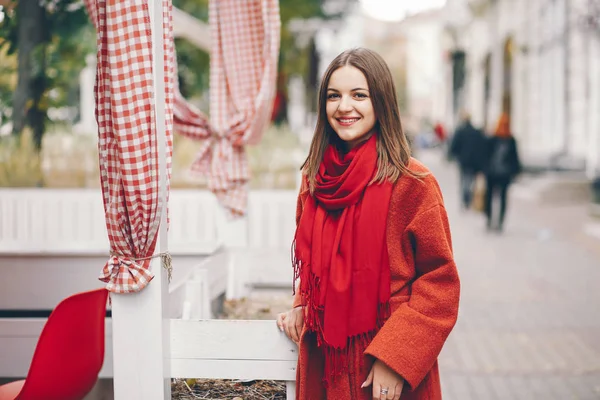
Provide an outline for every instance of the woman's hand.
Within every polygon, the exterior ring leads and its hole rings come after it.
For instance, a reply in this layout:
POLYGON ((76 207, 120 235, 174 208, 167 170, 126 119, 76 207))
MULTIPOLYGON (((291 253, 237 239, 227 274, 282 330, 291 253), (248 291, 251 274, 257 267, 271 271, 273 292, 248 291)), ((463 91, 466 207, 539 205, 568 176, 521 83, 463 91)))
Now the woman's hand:
POLYGON ((389 367, 379 360, 376 359, 366 380, 361 387, 362 388, 372 385, 372 398, 379 400, 388 399, 399 400, 401 395, 404 384, 404 379, 389 367))
POLYGON ((300 340, 300 338, 304 324, 304 311, 301 305, 286 312, 278 314, 277 319, 277 325, 281 331, 285 333, 291 340, 298 344, 300 340))

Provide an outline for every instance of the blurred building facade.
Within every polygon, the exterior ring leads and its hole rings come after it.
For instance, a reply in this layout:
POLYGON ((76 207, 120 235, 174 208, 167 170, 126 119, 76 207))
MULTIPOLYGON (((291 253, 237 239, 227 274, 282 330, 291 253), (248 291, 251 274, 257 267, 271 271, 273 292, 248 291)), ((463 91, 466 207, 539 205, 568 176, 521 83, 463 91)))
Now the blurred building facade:
POLYGON ((405 55, 404 59, 406 71, 405 83, 406 91, 406 110, 403 120, 407 119, 416 127, 412 129, 422 130, 444 120, 446 110, 448 106, 448 99, 443 94, 447 92, 449 85, 448 76, 443 72, 445 63, 443 44, 442 40, 444 29, 444 10, 437 8, 410 16, 400 22, 398 28, 402 38, 399 42, 403 44, 405 55))
POLYGON ((510 115, 511 129, 519 140, 525 163, 538 166, 582 170, 591 178, 600 174, 600 28, 589 21, 599 21, 590 17, 595 0, 448 0, 445 10, 444 46, 446 51, 445 73, 451 77, 452 84, 446 95, 448 102, 447 121, 454 124, 456 115, 461 108, 469 109, 475 124, 491 130, 499 115, 504 111, 510 115))
POLYGON ((327 66, 333 58, 346 49, 362 46, 375 50, 383 57, 390 68, 395 82, 401 110, 403 127, 413 134, 422 129, 423 125, 432 124, 445 118, 447 107, 445 94, 448 90, 446 77, 439 73, 444 67, 442 40, 444 26, 443 9, 436 9, 411 15, 401 21, 389 22, 373 19, 365 13, 358 1, 346 10, 342 19, 336 24, 330 24, 319 29, 315 37, 320 60, 318 77, 322 76, 327 66))

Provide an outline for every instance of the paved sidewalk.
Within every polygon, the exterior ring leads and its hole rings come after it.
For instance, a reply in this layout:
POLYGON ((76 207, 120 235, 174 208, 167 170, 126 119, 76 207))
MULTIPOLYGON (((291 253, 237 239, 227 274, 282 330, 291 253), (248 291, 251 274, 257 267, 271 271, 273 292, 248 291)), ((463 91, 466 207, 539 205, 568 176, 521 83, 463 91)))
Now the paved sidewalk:
POLYGON ((485 232, 483 216, 473 213, 464 213, 459 210, 457 187, 458 179, 454 165, 446 164, 436 153, 422 152, 418 157, 432 169, 442 187, 450 220, 456 259, 462 282, 462 290, 459 320, 444 349, 440 361, 444 400, 585 400, 600 399, 600 254, 593 246, 600 250, 600 241, 594 242, 569 228, 571 221, 560 221, 572 214, 559 215, 561 209, 549 210, 512 195, 509 207, 505 231, 502 235, 485 232))

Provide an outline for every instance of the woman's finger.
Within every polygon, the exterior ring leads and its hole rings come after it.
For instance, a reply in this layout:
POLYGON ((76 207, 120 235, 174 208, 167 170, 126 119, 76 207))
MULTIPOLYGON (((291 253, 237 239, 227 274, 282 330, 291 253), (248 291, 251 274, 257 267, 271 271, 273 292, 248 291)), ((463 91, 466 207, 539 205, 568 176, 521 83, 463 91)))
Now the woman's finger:
POLYGON ((286 319, 286 326, 289 333, 288 337, 293 341, 295 341, 294 336, 295 338, 295 331, 294 316, 292 312, 289 312, 286 319))
POLYGON ((283 323, 283 321, 285 318, 286 313, 281 313, 279 314, 278 315, 276 321, 277 327, 281 330, 279 331, 284 332, 283 323))
POLYGON ((371 385, 373 381, 373 376, 374 372, 372 367, 366 379, 361 386, 362 389, 371 385))
POLYGON ((393 384, 389 386, 388 391, 388 392, 384 398, 387 400, 391 400, 395 398, 395 384, 394 386, 393 384))
POLYGON ((290 324, 289 318, 289 314, 286 313, 286 318, 284 318, 283 323, 284 331, 287 337, 291 339, 292 339, 291 329, 290 324))
POLYGON ((385 395, 382 395, 381 392, 381 387, 378 383, 374 381, 372 387, 372 397, 374 400, 378 400, 385 399, 385 395))
POLYGON ((399 400, 402 392, 403 385, 401 383, 397 383, 394 390, 394 395, 393 400, 399 400))
POLYGON ((294 314, 293 313, 293 317, 290 318, 290 324, 294 326, 291 330, 293 334, 292 340, 296 342, 297 344, 300 340, 300 337, 302 329, 302 322, 298 315, 294 314))

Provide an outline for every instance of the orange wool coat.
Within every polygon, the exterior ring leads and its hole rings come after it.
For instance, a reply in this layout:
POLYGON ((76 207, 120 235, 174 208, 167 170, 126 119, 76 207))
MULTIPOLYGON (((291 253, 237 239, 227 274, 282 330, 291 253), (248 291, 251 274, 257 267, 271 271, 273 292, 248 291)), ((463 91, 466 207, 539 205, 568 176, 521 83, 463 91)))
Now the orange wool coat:
MULTIPOLYGON (((349 352, 348 373, 336 378, 327 390, 321 384, 323 368, 323 357, 316 345, 315 334, 303 330, 300 342, 297 376, 297 400, 354 400, 371 399, 372 388, 360 389, 360 385, 364 382, 375 357, 383 362, 405 379, 401 400, 441 400, 441 390, 437 359, 446 339, 456 322, 458 311, 460 283, 453 257, 450 230, 440 188, 436 180, 426 167, 415 159, 410 159, 409 170, 430 173, 421 180, 404 175, 395 183, 391 198, 386 232, 391 272, 391 296, 390 303, 392 314, 367 348, 352 348, 349 352)), ((298 224, 304 203, 309 195, 306 183, 299 194, 296 217, 298 224)), ((298 294, 294 301, 294 307, 306 304, 298 294)))

